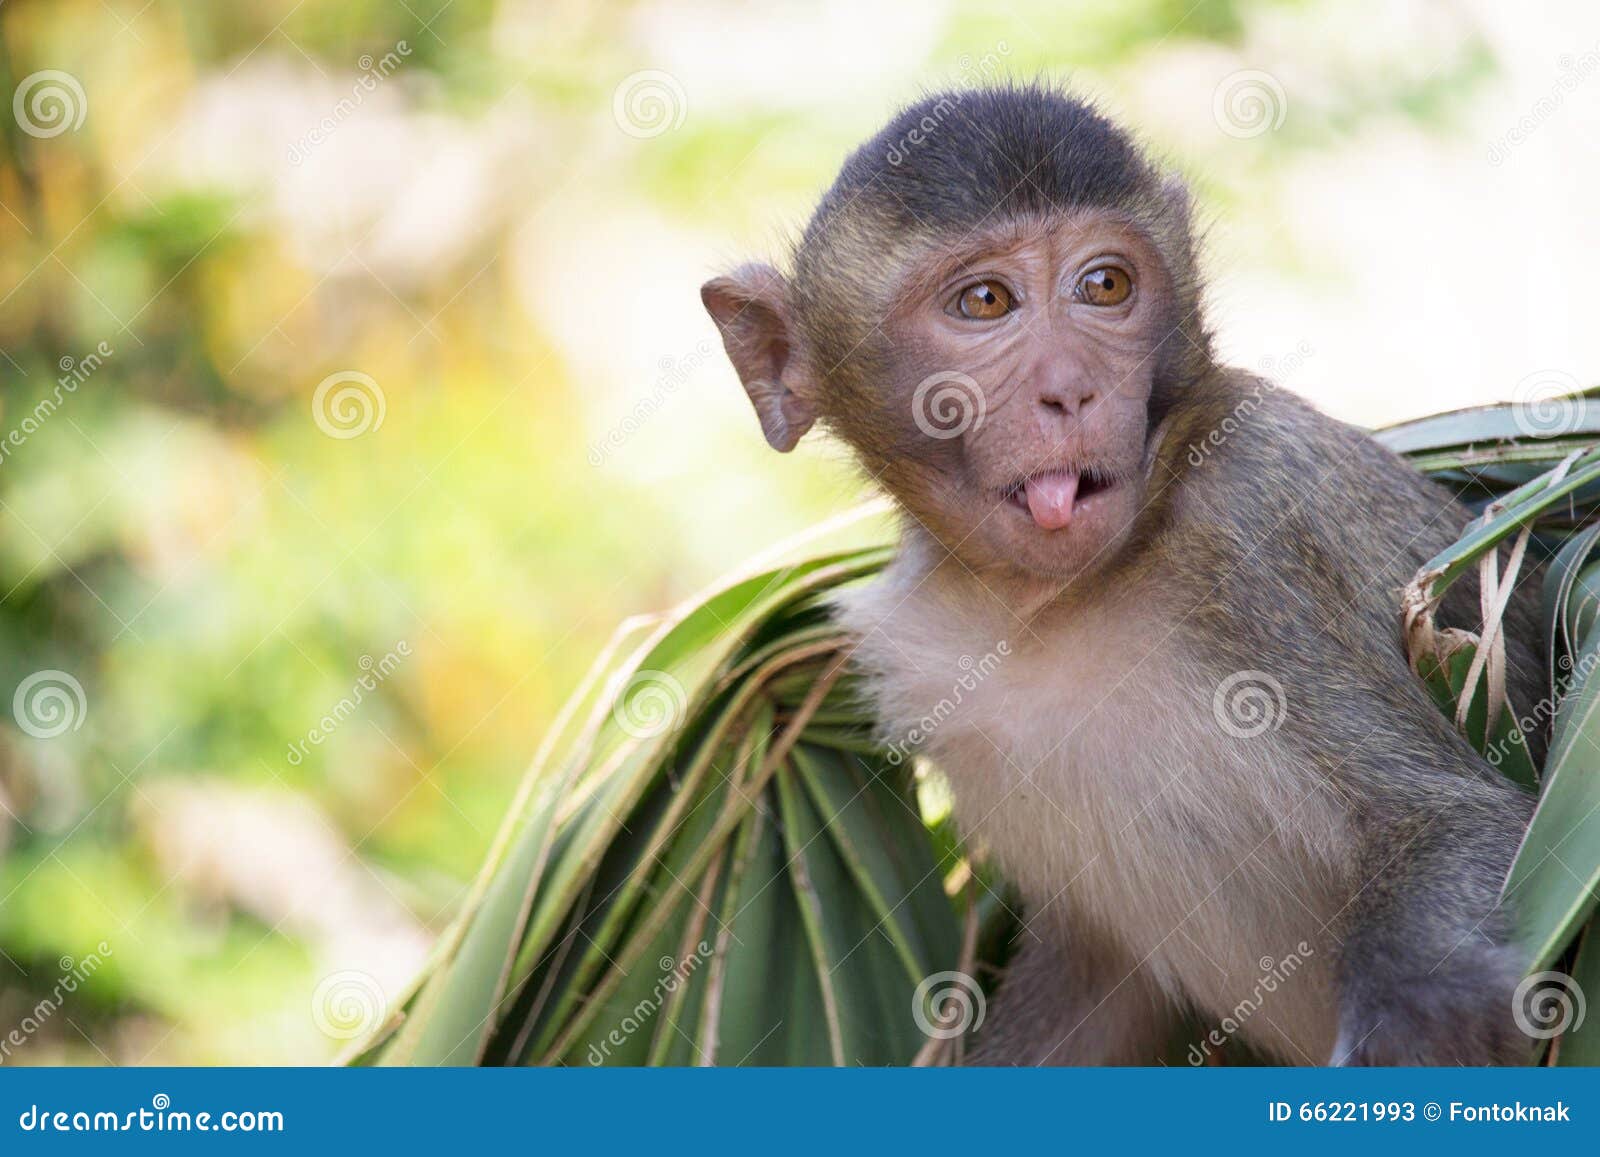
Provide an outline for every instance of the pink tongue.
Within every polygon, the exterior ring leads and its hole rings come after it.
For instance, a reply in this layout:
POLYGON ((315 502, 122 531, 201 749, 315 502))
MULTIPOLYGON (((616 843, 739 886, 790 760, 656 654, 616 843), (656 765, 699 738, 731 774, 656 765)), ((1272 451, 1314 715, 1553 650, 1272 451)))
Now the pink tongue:
POLYGON ((1053 472, 1028 479, 1025 489, 1027 505, 1031 515, 1038 526, 1047 530, 1057 530, 1066 527, 1071 520, 1079 479, 1075 472, 1053 472))

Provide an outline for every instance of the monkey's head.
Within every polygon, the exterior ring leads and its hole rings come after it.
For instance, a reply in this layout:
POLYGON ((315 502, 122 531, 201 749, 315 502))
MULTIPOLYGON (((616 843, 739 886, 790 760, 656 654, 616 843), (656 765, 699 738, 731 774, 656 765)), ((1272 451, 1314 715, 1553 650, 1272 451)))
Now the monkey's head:
POLYGON ((786 452, 819 420, 853 446, 865 468, 945 546, 975 569, 1000 566, 1059 581, 1085 574, 1114 558, 1144 511, 1156 429, 1177 395, 1210 364, 1209 343, 1199 315, 1185 194, 1162 176, 1125 134, 1083 102, 1040 87, 999 87, 934 95, 907 109, 850 157, 802 235, 789 277, 770 265, 749 264, 705 284, 701 294, 773 448, 786 452))

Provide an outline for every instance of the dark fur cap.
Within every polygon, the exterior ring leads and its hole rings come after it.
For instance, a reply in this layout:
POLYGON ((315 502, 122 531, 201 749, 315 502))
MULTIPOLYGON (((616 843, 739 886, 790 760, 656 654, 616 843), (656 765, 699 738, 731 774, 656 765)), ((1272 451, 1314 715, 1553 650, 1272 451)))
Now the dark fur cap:
POLYGON ((795 255, 793 288, 797 322, 824 367, 855 366, 859 376, 872 376, 876 344, 874 330, 895 303, 897 287, 886 273, 930 246, 949 245, 983 226, 1084 208, 1115 210, 1149 233, 1162 252, 1175 289, 1159 366, 1153 413, 1158 417, 1176 383, 1195 376, 1210 363, 1210 341, 1201 316, 1187 194, 1179 180, 1166 178, 1131 137, 1087 102, 1043 83, 1011 83, 932 94, 903 110, 848 158, 809 222, 795 255), (843 299, 860 307, 850 314, 808 307, 843 299))
POLYGON ((850 156, 814 216, 811 230, 864 196, 881 203, 885 214, 902 228, 969 230, 983 221, 1081 207, 1127 207, 1162 198, 1162 177, 1126 134, 1086 102, 1040 85, 1010 85, 935 93, 906 108, 850 156))

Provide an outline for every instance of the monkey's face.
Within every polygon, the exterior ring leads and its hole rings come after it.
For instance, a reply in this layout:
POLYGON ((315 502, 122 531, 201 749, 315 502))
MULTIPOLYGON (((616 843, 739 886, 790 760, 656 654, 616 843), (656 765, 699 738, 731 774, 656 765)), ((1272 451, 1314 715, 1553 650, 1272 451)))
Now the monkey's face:
POLYGON ((960 229, 908 245, 891 234, 872 242, 870 228, 825 248, 802 283, 791 282, 769 265, 748 265, 705 284, 701 293, 772 445, 787 452, 819 417, 856 449, 866 469, 948 548, 975 570, 999 567, 1060 583, 1088 573, 1113 559, 1145 505, 1150 400, 1163 342, 1176 335, 1180 316, 1172 275, 1154 238, 1121 213, 1088 209, 1037 217, 1012 217, 978 230, 960 229))
POLYGON ((970 568, 1004 567, 1059 584, 1112 561, 1144 510, 1151 412, 1168 408, 1174 391, 1210 366, 1210 344, 1198 308, 1186 192, 1142 156, 1134 141, 1086 103, 1037 86, 1006 85, 948 93, 906 110, 848 157, 795 249, 793 280, 769 265, 750 264, 705 284, 701 293, 772 446, 787 452, 819 418, 854 447, 866 469, 970 568))
POLYGON ((897 295, 869 361, 876 379, 850 387, 843 403, 824 392, 823 413, 905 507, 950 549, 974 566, 1006 565, 1056 580, 1072 579, 1111 559, 1144 505, 1149 405, 1159 346, 1171 324, 1169 278, 1155 244, 1133 225, 1109 212, 1097 211, 1005 225, 928 252, 903 270, 897 295), (870 413, 828 412, 867 404, 870 413))

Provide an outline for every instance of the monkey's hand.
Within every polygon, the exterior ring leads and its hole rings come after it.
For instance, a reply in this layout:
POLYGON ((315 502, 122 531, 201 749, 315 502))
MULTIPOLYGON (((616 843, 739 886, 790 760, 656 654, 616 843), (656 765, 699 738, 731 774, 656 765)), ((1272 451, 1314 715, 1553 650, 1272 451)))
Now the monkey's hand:
POLYGON ((1425 786, 1444 802, 1389 810, 1389 825, 1374 832, 1370 865, 1347 908, 1341 952, 1339 1033, 1330 1063, 1338 1065, 1472 1065, 1529 1063, 1532 1041, 1519 1029, 1515 995, 1525 962, 1511 941, 1511 914, 1500 903, 1500 886, 1533 804, 1531 799, 1502 779, 1465 773, 1436 784, 1419 784, 1424 774, 1413 766, 1390 781, 1410 787, 1415 800, 1426 800, 1425 786))
POLYGON ((1518 1029, 1513 1006, 1515 989, 1521 971, 1514 951, 1477 938, 1459 947, 1432 971, 1423 969, 1407 974, 1381 963, 1359 981, 1348 981, 1339 1023, 1339 1035, 1328 1063, 1343 1066, 1518 1065, 1530 1062, 1531 1040, 1518 1029))

